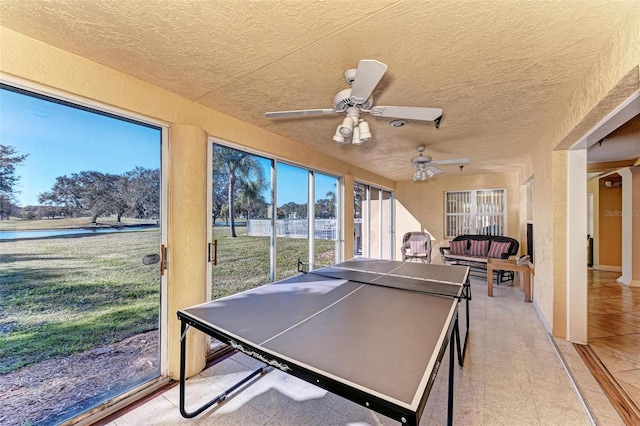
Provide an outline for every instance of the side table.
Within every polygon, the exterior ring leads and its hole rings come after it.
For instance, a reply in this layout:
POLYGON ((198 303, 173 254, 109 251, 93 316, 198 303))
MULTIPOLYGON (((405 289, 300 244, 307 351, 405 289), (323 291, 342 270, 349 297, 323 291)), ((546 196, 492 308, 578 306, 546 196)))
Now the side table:
POLYGON ((518 265, 516 260, 508 259, 487 258, 487 276, 488 296, 493 298, 493 270, 502 270, 518 272, 520 273, 520 278, 521 290, 524 290, 525 294, 525 302, 532 302, 531 277, 532 270, 527 262, 527 264, 518 265))

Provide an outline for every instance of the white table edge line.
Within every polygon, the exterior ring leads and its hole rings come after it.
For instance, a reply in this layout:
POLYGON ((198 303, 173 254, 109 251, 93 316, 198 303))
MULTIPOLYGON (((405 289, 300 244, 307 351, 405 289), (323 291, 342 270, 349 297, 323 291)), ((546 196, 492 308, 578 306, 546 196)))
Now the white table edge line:
MULTIPOLYGON (((434 352, 428 364, 421 381, 418 386, 410 407, 417 407, 425 390, 427 384, 431 375, 432 370, 437 358, 438 352, 434 352)), ((457 301, 452 304, 446 323, 450 325, 453 320, 453 316, 457 308, 457 301)), ((449 327, 444 327, 440 335, 436 347, 438 348, 442 347, 442 343, 446 337, 449 327)), ((452 344, 453 338, 453 333, 449 342, 449 350, 453 350, 452 344)))
POLYGON ((358 287, 344 296, 325 307, 319 311, 313 314, 293 325, 262 342, 258 344, 261 346, 285 333, 303 323, 308 321, 316 316, 332 307, 353 294, 354 293, 365 286, 365 284, 363 284, 358 287))

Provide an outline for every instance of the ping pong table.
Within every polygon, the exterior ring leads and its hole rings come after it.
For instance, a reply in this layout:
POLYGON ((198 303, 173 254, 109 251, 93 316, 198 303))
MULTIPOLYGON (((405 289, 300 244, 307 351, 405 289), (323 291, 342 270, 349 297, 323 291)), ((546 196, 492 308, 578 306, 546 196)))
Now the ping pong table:
POLYGON ((256 376, 276 368, 405 424, 417 426, 446 350, 449 344, 448 411, 448 425, 453 423, 453 408, 454 348, 457 344, 458 365, 463 366, 469 325, 469 268, 462 266, 425 264, 363 258, 356 258, 333 266, 310 270, 299 262, 300 275, 178 311, 181 327, 180 408, 183 417, 192 418, 219 402, 256 376), (186 380, 185 376, 186 336, 189 327, 193 327, 264 363, 264 365, 191 413, 185 409, 186 380), (461 300, 466 302, 466 327, 464 343, 460 345, 458 307, 461 300))

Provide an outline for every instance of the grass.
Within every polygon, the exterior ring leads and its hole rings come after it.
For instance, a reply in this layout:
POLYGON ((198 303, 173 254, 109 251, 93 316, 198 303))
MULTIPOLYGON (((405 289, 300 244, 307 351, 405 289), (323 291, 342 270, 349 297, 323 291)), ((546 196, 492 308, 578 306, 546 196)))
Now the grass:
MULTIPOLYGON (((212 267, 212 298, 214 299, 256 287, 269 282, 270 274, 270 237, 264 237, 246 236, 244 227, 236 228, 237 238, 229 237, 228 227, 214 227, 213 238, 218 240, 218 265, 212 267)), ((283 279, 297 274, 297 263, 299 259, 306 263, 308 259, 308 241, 304 239, 277 237, 276 280, 283 279)), ((316 264, 329 265, 335 263, 334 259, 335 241, 315 239, 316 264)))
MULTIPOLYGON (((159 291, 159 265, 144 266, 141 261, 143 255, 158 252, 160 237, 158 230, 73 237, 10 241, 0 241, 0 375, 55 357, 66 356, 120 341, 126 338, 158 327, 159 291)), ((213 237, 218 239, 218 265, 212 268, 212 297, 217 298, 255 287, 269 282, 270 243, 268 237, 253 237, 244 235, 244 228, 238 228, 238 238, 228 238, 228 228, 215 227, 213 237)), ((297 259, 308 260, 308 242, 304 239, 278 238, 277 279, 297 274, 297 259)), ((317 263, 333 264, 334 241, 316 240, 317 263)))
POLYGON ((146 254, 158 251, 160 233, 156 231, 98 235, 83 237, 0 242, 0 374, 55 357, 68 355, 119 341, 127 337, 158 327, 159 285, 159 271, 157 266, 144 266, 140 259, 146 254))

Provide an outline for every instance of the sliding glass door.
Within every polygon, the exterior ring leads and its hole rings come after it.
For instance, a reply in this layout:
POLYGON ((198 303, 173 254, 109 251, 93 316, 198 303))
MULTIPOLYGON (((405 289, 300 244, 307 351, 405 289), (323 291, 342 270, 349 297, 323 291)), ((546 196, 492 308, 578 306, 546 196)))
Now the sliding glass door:
POLYGON ((314 212, 313 231, 314 255, 312 261, 315 267, 329 266, 336 263, 340 256, 339 212, 340 202, 340 180, 336 177, 316 172, 313 174, 314 204, 314 212))
POLYGON ((16 424, 58 424, 158 378, 161 373, 161 289, 163 281, 158 261, 164 237, 163 227, 161 150, 166 129, 109 111, 101 111, 9 86, 0 85, 0 296, 0 402, 5 418, 16 424))
POLYGON ((247 152, 214 143, 212 147, 212 175, 211 208, 212 240, 211 259, 216 261, 212 268, 212 300, 270 282, 272 278, 270 256, 272 243, 272 175, 273 161, 247 152))

